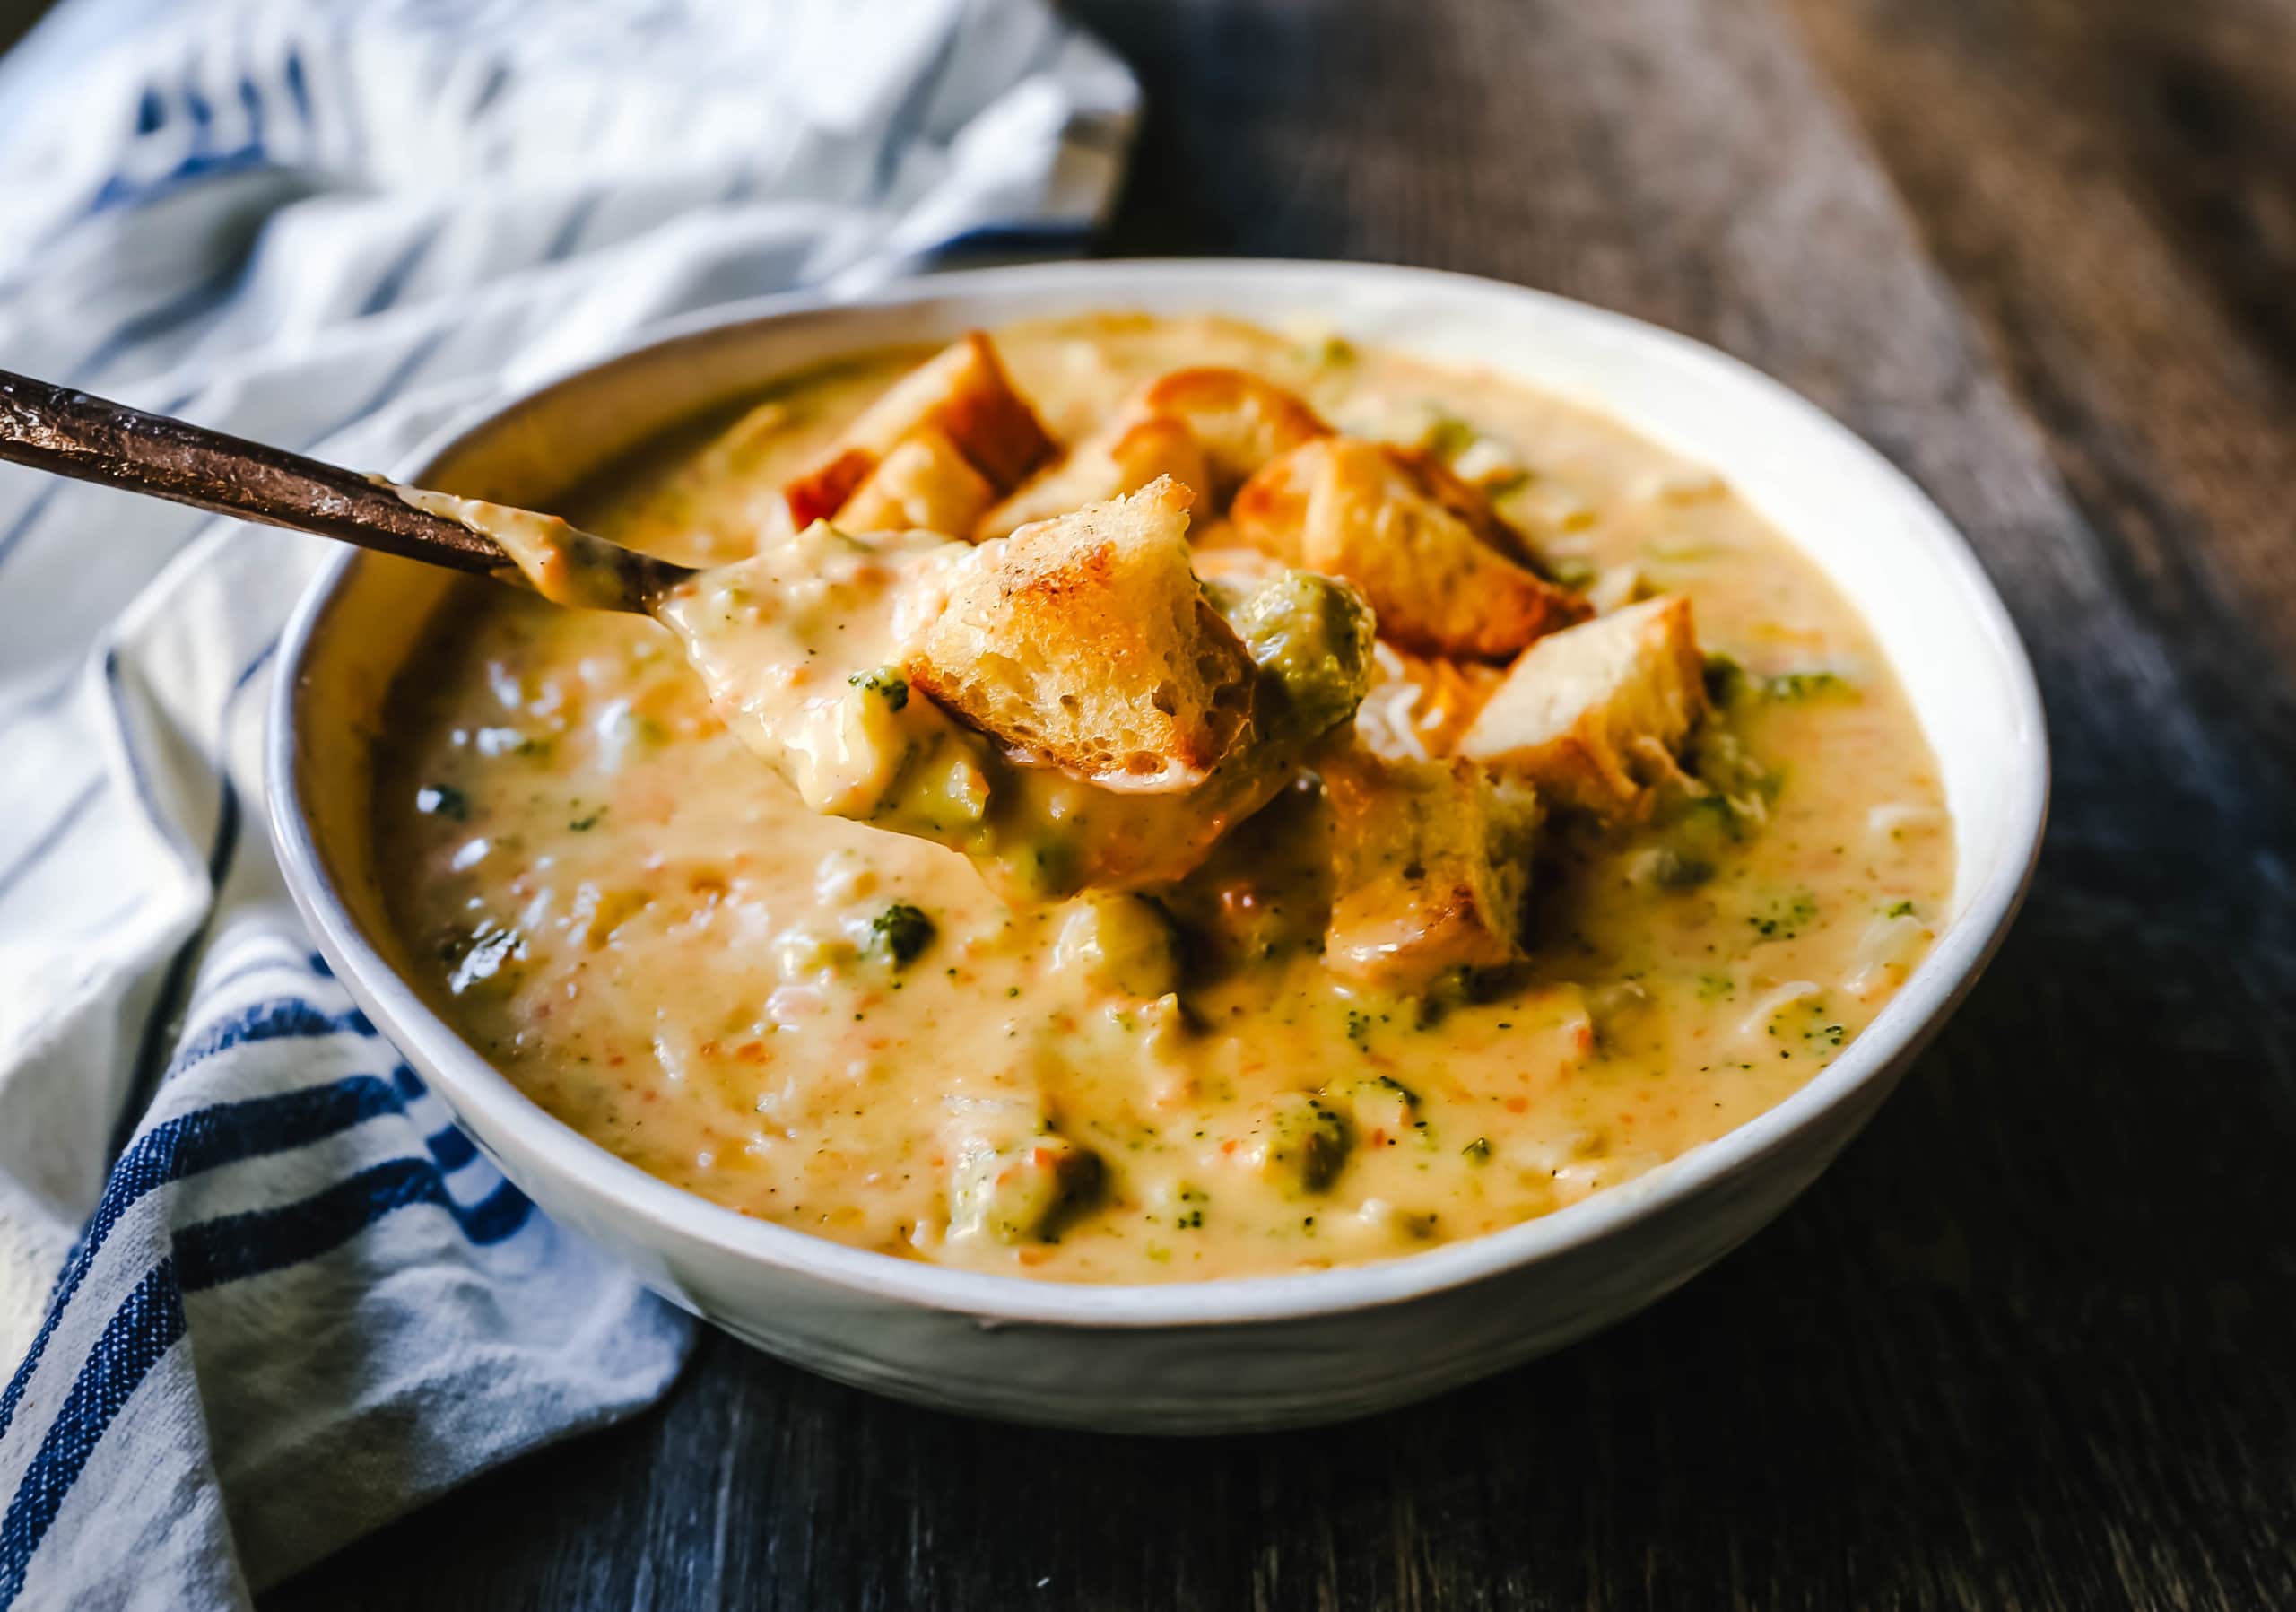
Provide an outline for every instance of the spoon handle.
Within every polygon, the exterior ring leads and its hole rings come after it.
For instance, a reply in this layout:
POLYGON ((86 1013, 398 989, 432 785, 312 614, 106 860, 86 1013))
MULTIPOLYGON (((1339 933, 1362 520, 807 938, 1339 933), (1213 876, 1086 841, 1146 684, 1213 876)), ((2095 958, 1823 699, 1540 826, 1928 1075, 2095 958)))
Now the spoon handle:
POLYGON ((502 546, 468 527, 407 503, 391 484, 319 461, 0 370, 0 457, 72 478, 153 496, 242 518, 336 538, 374 550, 468 571, 498 573, 513 563, 502 546))

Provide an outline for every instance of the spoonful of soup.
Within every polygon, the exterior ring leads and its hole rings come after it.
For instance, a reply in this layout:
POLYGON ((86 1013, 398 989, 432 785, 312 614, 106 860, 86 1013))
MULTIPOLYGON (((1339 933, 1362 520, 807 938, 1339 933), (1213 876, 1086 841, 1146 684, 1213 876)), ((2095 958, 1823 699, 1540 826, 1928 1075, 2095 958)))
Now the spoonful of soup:
POLYGON ((1361 701, 1370 674, 1371 612, 1348 583, 1269 562, 1209 586, 1196 577, 1187 536, 1193 490, 1167 474, 1096 489, 1114 495, 977 544, 942 533, 968 529, 1053 449, 978 335, 914 371, 855 423, 830 462, 787 491, 791 529, 768 533, 752 557, 700 571, 624 548, 548 515, 397 484, 0 371, 0 459, 528 586, 556 604, 648 614, 677 636, 729 729, 785 777, 810 808, 938 842, 967 854, 1007 900, 1030 903, 1172 882, 1198 867, 1227 829, 1265 805, 1361 701))

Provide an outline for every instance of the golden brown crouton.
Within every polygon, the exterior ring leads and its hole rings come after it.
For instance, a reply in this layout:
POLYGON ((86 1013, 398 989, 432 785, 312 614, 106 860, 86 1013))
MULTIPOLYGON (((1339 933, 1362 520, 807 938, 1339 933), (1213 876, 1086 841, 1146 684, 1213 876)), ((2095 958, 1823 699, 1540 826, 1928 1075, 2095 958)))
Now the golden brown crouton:
POLYGON ((1704 709, 1703 666, 1688 598, 1665 597, 1638 604, 1539 640, 1516 662, 1459 744, 1458 753, 1531 780, 1552 797, 1613 818, 1646 810, 1653 785, 1676 772, 1674 755, 1704 709))
POLYGON ((998 494, 1008 491, 1053 451, 1055 446, 1026 401, 1013 389, 987 336, 975 330, 894 384, 849 426, 824 463, 788 484, 784 493, 795 525, 801 529, 816 518, 835 518, 862 482, 899 441, 924 425, 941 431, 998 494))
POLYGON ((1331 430, 1303 401, 1286 389, 1239 370, 1205 366, 1170 372, 1147 386, 1124 413, 1126 419, 1161 418, 1183 425, 1190 431, 1205 456, 1214 485, 1203 491, 1222 507, 1242 484, 1270 461, 1306 441, 1328 435, 1331 430))
POLYGON ((1507 657, 1543 634, 1586 618, 1589 609, 1579 597, 1547 582, 1493 544, 1505 528, 1474 491, 1422 457, 1378 442, 1335 437, 1307 443, 1267 466, 1237 495, 1234 535, 1312 569, 1344 577, 1361 588, 1376 612, 1380 637, 1421 653, 1491 659, 1507 657))
POLYGON ((952 536, 965 535, 996 495, 993 486, 967 460, 945 432, 933 426, 920 426, 892 447, 838 510, 835 519, 850 534, 920 529, 952 536))
POLYGON ((1391 445, 1391 449, 1422 492, 1465 524, 1480 540, 1508 557, 1527 566, 1533 566, 1532 548, 1521 533, 1501 518, 1486 490, 1460 477, 1439 455, 1425 449, 1391 445))
POLYGON ((905 668, 912 684, 976 727, 1105 788, 1169 793, 1195 788, 1223 756, 1250 713, 1256 667, 1241 639, 1204 597, 1189 567, 1186 536, 1190 491, 1165 477, 1126 499, 1022 527, 962 557, 952 572, 947 606, 914 643, 905 668))
POLYGON ((1236 492, 1228 510, 1229 540, 1265 553, 1290 565, 1301 563, 1309 494, 1328 457, 1318 441, 1279 456, 1261 467, 1236 492))
POLYGON ((1332 815, 1335 897, 1326 939, 1326 966, 1344 977, 1402 991, 1422 989, 1448 969, 1501 965, 1520 959, 1519 929, 1539 810, 1534 792, 1517 780, 1496 778, 1481 764, 1457 757, 1440 761, 1388 761, 1353 747, 1326 761, 1321 770, 1332 815))
POLYGON ((1211 475, 1203 451, 1187 427, 1169 419, 1149 418, 1118 423, 1082 443, 980 516, 971 534, 978 540, 1005 536, 1023 524, 1069 513, 1087 505, 1125 496, 1165 475, 1190 488, 1201 502, 1211 498, 1211 475))

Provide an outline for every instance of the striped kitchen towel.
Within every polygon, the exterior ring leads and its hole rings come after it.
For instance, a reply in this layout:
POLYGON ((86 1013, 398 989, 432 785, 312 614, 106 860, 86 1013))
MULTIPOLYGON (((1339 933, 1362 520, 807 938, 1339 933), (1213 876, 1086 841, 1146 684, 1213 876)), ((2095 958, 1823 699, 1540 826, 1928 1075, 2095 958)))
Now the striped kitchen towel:
MULTIPOLYGON (((690 1346, 688 1323, 541 1216, 494 1172, 311 954, 261 834, 256 747, 280 626, 326 545, 0 467, 0 1608, 229 1607, 485 1467, 652 1402, 690 1346)), ((68 0, 0 65, 0 364, 363 467, 385 467, 448 418, 533 374, 623 342, 650 320, 736 297, 807 285, 857 286, 963 254, 1074 250, 1103 213, 1121 170, 1136 96, 1126 71, 1037 0, 68 0)))

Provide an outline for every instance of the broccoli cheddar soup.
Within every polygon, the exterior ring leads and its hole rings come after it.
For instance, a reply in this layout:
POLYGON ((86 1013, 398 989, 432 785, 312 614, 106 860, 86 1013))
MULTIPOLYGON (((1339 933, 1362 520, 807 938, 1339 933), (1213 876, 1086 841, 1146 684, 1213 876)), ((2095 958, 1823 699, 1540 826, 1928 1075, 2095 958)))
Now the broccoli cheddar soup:
MULTIPOLYGON (((1492 375, 1226 321, 1107 315, 978 333, 944 351, 872 353, 780 382, 740 416, 697 424, 575 495, 564 513, 599 536, 698 569, 637 615, 574 609, 475 582, 452 596, 395 694, 378 759, 377 834, 397 927, 420 981, 463 1036, 550 1112, 625 1160, 738 1212, 904 1259, 1070 1282, 1165 1281, 1283 1272, 1398 1256, 1544 1216, 1717 1137, 1791 1094, 1857 1038, 1926 950, 1950 898, 1953 846, 1935 761, 1888 664, 1846 601, 1720 480, 1604 419, 1492 375)), ((541 590, 565 573, 511 545, 541 590)))

